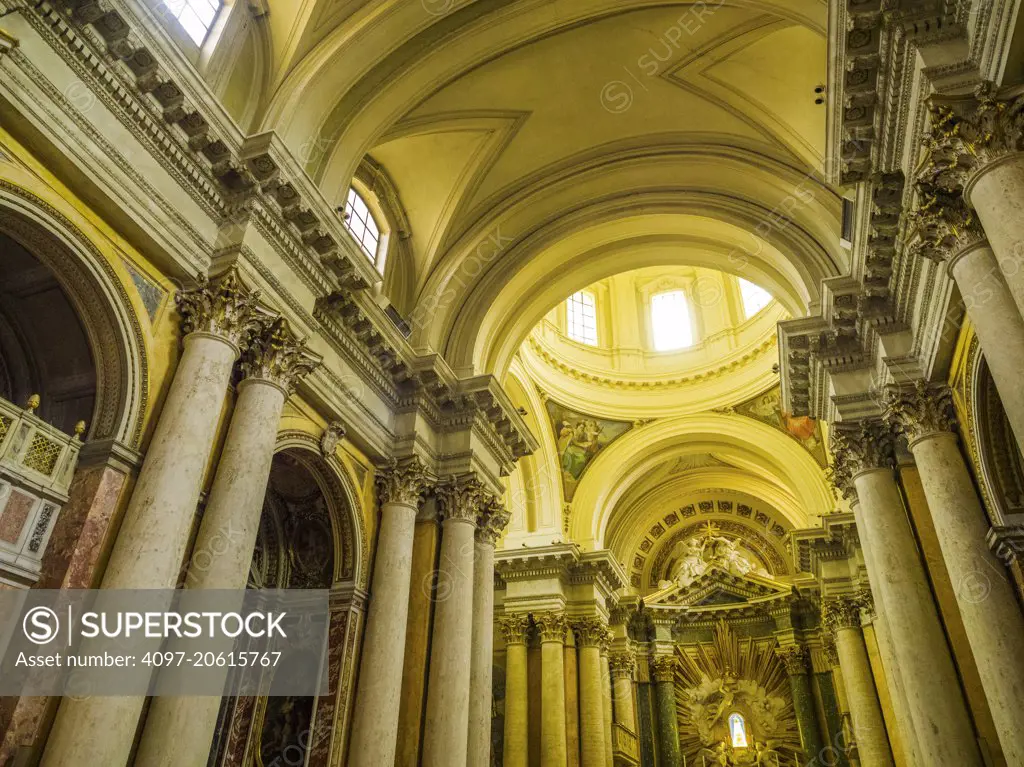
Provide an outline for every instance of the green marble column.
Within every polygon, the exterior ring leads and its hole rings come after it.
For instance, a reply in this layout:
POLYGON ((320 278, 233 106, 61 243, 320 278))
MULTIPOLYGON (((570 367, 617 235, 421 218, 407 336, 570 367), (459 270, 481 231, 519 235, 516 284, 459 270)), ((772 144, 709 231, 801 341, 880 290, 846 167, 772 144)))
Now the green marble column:
POLYGON ((660 758, 658 767, 680 767, 681 762, 675 694, 675 675, 676 661, 674 656, 657 656, 651 659, 651 667, 655 682, 655 692, 658 728, 658 742, 660 758))
POLYGON ((849 761, 847 755, 846 743, 842 728, 842 717, 831 671, 814 674, 818 693, 825 714, 825 718, 829 731, 827 741, 829 748, 825 758, 826 763, 835 767, 849 767, 849 761))
POLYGON ((824 767, 829 764, 827 755, 823 756, 824 745, 819 729, 809 673, 807 652, 805 648, 796 645, 777 648, 777 653, 785 665, 790 681, 795 713, 805 758, 802 763, 807 767, 824 767))
POLYGON ((650 683, 639 683, 637 687, 637 701, 638 735, 640 747, 641 767, 657 767, 655 739, 657 727, 653 699, 653 691, 654 685, 650 683))

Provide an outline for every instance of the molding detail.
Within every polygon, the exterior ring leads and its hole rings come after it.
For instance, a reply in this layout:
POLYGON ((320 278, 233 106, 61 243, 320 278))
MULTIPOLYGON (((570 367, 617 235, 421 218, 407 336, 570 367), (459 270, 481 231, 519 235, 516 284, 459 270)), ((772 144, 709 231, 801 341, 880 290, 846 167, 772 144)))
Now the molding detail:
POLYGON ((885 419, 906 436, 910 444, 931 434, 953 432, 956 424, 956 418, 951 389, 945 384, 929 384, 918 379, 912 389, 896 386, 889 386, 886 392, 886 402, 885 419))
POLYGON ((410 459, 400 463, 393 458, 386 469, 379 471, 375 479, 381 506, 393 503, 416 507, 420 504, 421 498, 427 487, 428 479, 425 469, 419 458, 414 456, 410 459))

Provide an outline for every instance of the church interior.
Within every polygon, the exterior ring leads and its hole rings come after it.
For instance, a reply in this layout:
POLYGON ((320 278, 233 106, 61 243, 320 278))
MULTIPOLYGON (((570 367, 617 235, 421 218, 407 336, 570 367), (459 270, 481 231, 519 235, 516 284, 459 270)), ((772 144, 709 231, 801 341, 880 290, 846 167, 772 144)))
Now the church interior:
POLYGON ((0 591, 103 589, 325 590, 330 592, 323 695, 18 696, 0 698, 1 767, 1024 767, 1024 50, 1018 3, 1001 0, 0 0, 0 591))

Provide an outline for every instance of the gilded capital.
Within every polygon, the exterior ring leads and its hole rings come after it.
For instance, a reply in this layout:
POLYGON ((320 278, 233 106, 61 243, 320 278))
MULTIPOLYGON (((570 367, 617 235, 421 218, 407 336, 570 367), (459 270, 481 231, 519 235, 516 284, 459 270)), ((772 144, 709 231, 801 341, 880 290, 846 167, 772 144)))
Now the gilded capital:
POLYGON ((928 182, 917 182, 917 207, 908 214, 909 230, 917 234, 917 239, 910 247, 910 253, 933 260, 942 261, 950 258, 985 240, 986 236, 974 211, 967 203, 960 189, 951 191, 928 182))
POLYGON ((500 499, 493 496, 487 495, 477 516, 476 538, 478 542, 494 546, 507 526, 511 516, 500 499))
POLYGON ((832 632, 849 628, 860 628, 860 613, 861 601, 855 596, 840 596, 826 601, 823 605, 822 614, 823 622, 828 630, 832 632))
POLYGON ((417 507, 428 484, 428 477, 424 467, 418 457, 414 456, 402 462, 392 459, 386 468, 378 472, 376 479, 376 484, 381 505, 396 503, 417 507))
POLYGON ((442 520, 446 521, 450 520, 468 522, 476 524, 481 508, 487 501, 488 495, 480 481, 473 474, 466 474, 459 477, 450 477, 445 483, 438 485, 435 491, 440 504, 440 512, 442 520))
POLYGON ((631 648, 626 650, 612 653, 609 656, 609 664, 612 677, 632 680, 636 671, 637 661, 636 653, 631 648))
POLYGON ((564 643, 564 639, 568 624, 563 613, 559 612, 549 611, 550 612, 536 613, 533 614, 534 622, 536 626, 542 643, 547 642, 555 642, 564 643))
POLYGON ((899 431, 906 435, 908 442, 912 444, 919 439, 932 434, 953 432, 956 421, 951 389, 943 383, 930 384, 919 380, 911 387, 902 387, 892 386, 887 389, 885 418, 899 431))
POLYGON ((835 483, 848 491, 852 486, 853 479, 860 473, 874 469, 892 467, 895 462, 894 438, 891 426, 882 419, 873 418, 851 423, 838 423, 833 426, 831 437, 831 445, 833 456, 832 476, 835 483))
POLYGON ((607 629, 604 621, 599 618, 593 617, 585 617, 573 619, 571 626, 578 639, 579 647, 600 647, 604 640, 607 629))
POLYGON ((655 655, 650 658, 649 665, 656 682, 671 682, 675 680, 675 675, 677 667, 677 661, 674 655, 655 655))
POLYGON ((805 647, 798 645, 783 646, 775 648, 776 655, 783 663, 788 674, 792 676, 808 673, 808 654, 805 647))
POLYGON ((513 614, 500 617, 498 622, 506 645, 516 644, 523 645, 527 644, 527 637, 529 625, 529 621, 527 616, 522 614, 513 614))
POLYGON ((290 393, 298 381, 310 373, 320 365, 322 357, 307 350, 305 340, 297 339, 292 332, 286 319, 279 317, 261 328, 259 332, 253 337, 241 360, 241 367, 245 379, 258 379, 272 382, 290 393))
POLYGON ((225 338, 241 350, 247 347, 250 339, 260 328, 257 306, 258 292, 250 292, 242 283, 235 268, 215 280, 211 280, 205 275, 199 274, 195 288, 178 291, 175 295, 175 302, 181 318, 183 337, 199 331, 225 338))

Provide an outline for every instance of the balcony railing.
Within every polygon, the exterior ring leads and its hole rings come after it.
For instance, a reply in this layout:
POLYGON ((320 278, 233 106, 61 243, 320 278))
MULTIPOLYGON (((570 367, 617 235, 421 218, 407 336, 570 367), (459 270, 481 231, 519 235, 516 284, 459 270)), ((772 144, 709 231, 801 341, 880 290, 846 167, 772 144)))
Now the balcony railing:
POLYGON ((636 767, 640 762, 640 755, 638 738, 634 733, 619 723, 614 723, 612 730, 612 740, 613 754, 615 767, 636 767))
POLYGON ((43 421, 34 414, 40 403, 38 395, 34 395, 23 410, 0 397, 0 583, 27 586, 38 580, 42 557, 56 518, 65 502, 82 444, 80 437, 85 427, 84 423, 77 424, 74 435, 67 435, 43 421))

